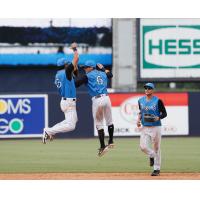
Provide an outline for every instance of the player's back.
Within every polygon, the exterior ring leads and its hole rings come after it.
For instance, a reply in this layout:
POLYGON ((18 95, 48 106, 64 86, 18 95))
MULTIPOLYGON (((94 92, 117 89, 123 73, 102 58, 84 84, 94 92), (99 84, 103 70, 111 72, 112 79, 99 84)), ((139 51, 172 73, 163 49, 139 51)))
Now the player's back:
POLYGON ((87 85, 90 96, 96 96, 100 94, 107 94, 107 76, 105 72, 94 69, 90 72, 86 74, 88 79, 88 81, 87 85))
POLYGON ((76 98, 76 92, 74 80, 73 78, 70 80, 69 81, 66 77, 65 70, 59 70, 56 75, 55 79, 55 83, 59 92, 59 95, 60 93, 61 97, 72 98, 76 98))

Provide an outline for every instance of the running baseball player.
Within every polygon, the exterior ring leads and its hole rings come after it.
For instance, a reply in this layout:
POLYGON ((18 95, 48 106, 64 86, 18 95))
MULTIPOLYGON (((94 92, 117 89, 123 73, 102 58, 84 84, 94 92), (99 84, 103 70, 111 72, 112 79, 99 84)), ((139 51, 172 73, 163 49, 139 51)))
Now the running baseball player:
POLYGON ((93 60, 88 60, 83 67, 86 73, 87 74, 85 74, 81 76, 75 81, 76 87, 78 87, 83 84, 86 84, 88 89, 89 94, 92 98, 92 106, 93 118, 97 128, 100 145, 98 156, 102 156, 107 152, 109 148, 113 148, 114 147, 113 138, 114 127, 112 119, 111 106, 110 98, 109 97, 107 91, 107 84, 108 78, 112 78, 112 73, 108 70, 106 70, 102 64, 97 64, 97 68, 96 69, 96 64, 93 60), (104 136, 105 136, 104 129, 104 117, 108 128, 109 138, 108 145, 105 145, 104 136))
POLYGON ((46 144, 46 140, 48 139, 52 140, 54 135, 58 133, 73 131, 75 128, 77 122, 76 101, 76 90, 75 86, 74 77, 73 76, 78 74, 78 70, 77 66, 79 58, 79 55, 77 49, 77 45, 76 43, 72 43, 70 48, 71 48, 74 54, 74 56, 72 62, 71 62, 66 58, 62 58, 57 61, 57 66, 61 67, 62 69, 57 72, 55 79, 55 83, 57 87, 59 93, 61 97, 60 107, 65 116, 65 118, 66 119, 50 128, 44 128, 44 131, 42 136, 42 140, 43 144, 46 144))
POLYGON ((160 149, 161 139, 161 119, 166 118, 167 114, 165 107, 163 103, 160 99, 153 95, 153 94, 155 87, 153 83, 147 83, 144 85, 145 91, 145 96, 139 99, 138 103, 140 111, 138 115, 137 126, 140 127, 142 126, 141 130, 140 143, 140 147, 143 152, 149 156, 150 162, 150 166, 153 166, 154 169, 150 176, 156 176, 160 175, 161 161, 161 153, 160 149), (151 147, 152 144, 152 149, 151 147))

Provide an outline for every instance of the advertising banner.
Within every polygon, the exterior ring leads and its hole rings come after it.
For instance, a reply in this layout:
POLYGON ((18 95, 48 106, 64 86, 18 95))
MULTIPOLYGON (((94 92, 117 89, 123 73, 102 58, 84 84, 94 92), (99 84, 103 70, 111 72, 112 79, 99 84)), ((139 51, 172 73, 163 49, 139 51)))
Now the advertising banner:
POLYGON ((45 126, 48 126, 48 95, 0 95, 0 138, 12 138, 35 137, 40 137, 42 133, 45 126))
POLYGON ((140 78, 171 78, 175 79, 182 78, 192 78, 196 79, 200 78, 200 19, 141 19, 140 24, 140 78))
MULTIPOLYGON (((111 100, 112 106, 112 112, 115 129, 114 136, 136 136, 140 135, 140 131, 136 125, 137 120, 137 116, 139 112, 138 103, 139 98, 140 98, 145 94, 137 93, 128 93, 124 94, 109 94, 111 100)), ((161 120, 162 124, 162 135, 189 135, 188 102, 188 93, 156 93, 155 95, 162 100, 166 108, 167 113, 167 117, 161 120)), ((107 136, 108 134, 106 126, 104 129, 107 136)), ((95 129, 95 134, 97 137, 97 132, 95 129)))

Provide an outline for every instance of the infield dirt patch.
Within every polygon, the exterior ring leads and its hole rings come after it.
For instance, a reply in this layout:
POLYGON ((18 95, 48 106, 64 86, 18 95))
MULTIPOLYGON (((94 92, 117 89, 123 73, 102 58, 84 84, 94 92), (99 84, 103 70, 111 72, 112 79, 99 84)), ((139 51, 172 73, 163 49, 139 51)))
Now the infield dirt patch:
POLYGON ((161 173, 161 175, 156 177, 152 177, 149 173, 29 173, 25 174, 27 173, 20 173, 14 174, 8 173, 10 174, 0 174, 0 179, 3 180, 200 180, 200 173, 161 173))

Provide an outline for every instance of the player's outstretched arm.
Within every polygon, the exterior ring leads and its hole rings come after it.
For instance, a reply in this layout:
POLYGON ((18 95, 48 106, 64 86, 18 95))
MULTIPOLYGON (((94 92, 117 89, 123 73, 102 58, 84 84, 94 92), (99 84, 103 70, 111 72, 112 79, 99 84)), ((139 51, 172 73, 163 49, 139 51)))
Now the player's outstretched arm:
POLYGON ((72 49, 74 53, 74 57, 73 58, 72 63, 74 67, 74 72, 77 73, 78 71, 78 66, 79 56, 77 48, 77 45, 78 47, 77 42, 76 44, 75 42, 71 44, 70 49, 72 49))

